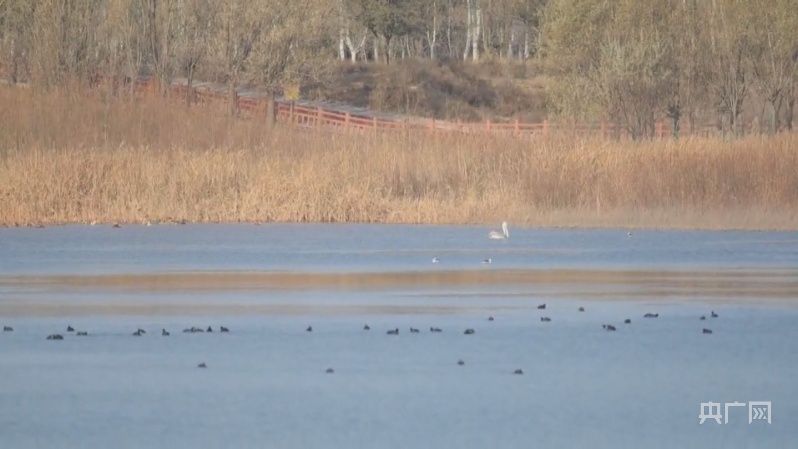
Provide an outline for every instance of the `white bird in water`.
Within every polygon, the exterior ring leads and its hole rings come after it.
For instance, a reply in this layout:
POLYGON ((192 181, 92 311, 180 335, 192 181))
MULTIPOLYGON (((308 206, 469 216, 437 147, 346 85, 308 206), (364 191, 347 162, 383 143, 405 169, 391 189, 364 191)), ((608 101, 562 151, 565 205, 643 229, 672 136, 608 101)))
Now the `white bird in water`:
POLYGON ((482 260, 483 265, 484 264, 491 264, 492 262, 493 261, 489 258, 482 260))
POLYGON ((432 263, 435 264, 439 263, 440 262, 439 258, 435 257, 432 259, 432 263))
POLYGON ((502 232, 495 231, 495 230, 490 232, 488 236, 491 239, 507 239, 509 238, 509 234, 507 222, 503 222, 502 225, 502 232))

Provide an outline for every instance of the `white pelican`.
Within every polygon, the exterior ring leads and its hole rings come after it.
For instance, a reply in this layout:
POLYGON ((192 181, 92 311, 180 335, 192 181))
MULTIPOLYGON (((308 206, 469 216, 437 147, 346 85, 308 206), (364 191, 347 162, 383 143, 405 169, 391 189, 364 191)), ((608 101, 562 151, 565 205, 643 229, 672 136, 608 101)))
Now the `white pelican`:
POLYGON ((495 231, 495 230, 490 232, 488 236, 491 239, 507 239, 509 238, 509 234, 507 222, 503 222, 502 225, 502 232, 495 231))

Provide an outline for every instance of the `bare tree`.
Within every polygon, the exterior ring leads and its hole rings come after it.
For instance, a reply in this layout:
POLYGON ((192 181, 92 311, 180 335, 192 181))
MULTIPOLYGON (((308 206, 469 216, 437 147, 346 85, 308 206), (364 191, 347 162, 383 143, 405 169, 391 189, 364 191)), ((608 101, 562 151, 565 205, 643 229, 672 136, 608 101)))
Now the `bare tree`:
MULTIPOLYGON (((381 39, 383 46, 385 63, 389 65, 391 52, 391 44, 395 36, 403 36, 410 31, 413 11, 412 5, 414 0, 359 0, 359 7, 358 20, 375 36, 375 42, 381 39)), ((375 43, 375 53, 378 47, 375 43)))
POLYGON ((749 34, 747 41, 751 48, 746 54, 749 60, 753 77, 753 84, 765 101, 767 117, 767 129, 769 134, 775 133, 780 128, 778 112, 789 88, 795 67, 795 63, 793 59, 795 46, 798 45, 798 14, 796 14, 794 2, 787 0, 770 0, 755 3, 762 7, 744 9, 744 20, 751 25, 746 29, 749 34))
POLYGON ((196 72, 200 64, 210 51, 212 35, 217 25, 216 21, 218 2, 214 0, 179 0, 177 7, 177 18, 175 26, 176 30, 173 53, 175 61, 186 78, 185 102, 190 105, 192 86, 196 72))
POLYGON ((5 69, 5 75, 14 83, 25 80, 29 77, 29 61, 32 44, 31 38, 33 19, 35 11, 35 2, 20 0, 0 0, 0 66, 5 69))

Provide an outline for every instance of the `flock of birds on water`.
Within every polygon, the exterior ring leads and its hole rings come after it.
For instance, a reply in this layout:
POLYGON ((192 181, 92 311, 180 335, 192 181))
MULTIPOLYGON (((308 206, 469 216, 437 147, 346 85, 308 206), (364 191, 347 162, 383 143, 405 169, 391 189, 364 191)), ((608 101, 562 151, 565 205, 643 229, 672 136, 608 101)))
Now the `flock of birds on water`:
MULTIPOLYGON (((205 328, 191 326, 193 327, 183 329, 183 333, 214 333, 212 325, 205 328)), ((67 325, 67 332, 77 336, 88 336, 88 331, 76 331, 74 327, 67 325)), ((46 340, 64 340, 64 335, 59 333, 47 335, 46 340)), ((146 334, 146 330, 138 327, 131 336, 140 337, 146 334)), ((607 331, 617 331, 616 325, 611 324, 602 324, 602 328, 607 331)), ((401 333, 399 328, 386 330, 386 335, 394 335, 398 336, 401 333)), ((658 318, 660 313, 645 313, 642 318, 651 319, 658 318)), ((463 335, 472 335, 476 333, 476 329, 468 328, 463 331, 463 335)), ((429 327, 429 333, 440 333, 444 331, 438 327, 429 327)), ((162 327, 161 332, 161 337, 167 337, 171 335, 169 331, 162 327)), ((224 326, 220 326, 218 332, 221 333, 229 333, 230 329, 224 326)), ((547 316, 540 316, 540 322, 552 322, 551 318, 547 316)), ((421 333, 420 329, 412 327, 408 328, 410 333, 421 333)), ((13 332, 14 328, 6 325, 3 329, 3 332, 13 332)), ((713 334, 712 330, 707 328, 702 328, 702 334, 713 334)), ((513 374, 518 375, 524 374, 522 369, 514 369, 513 374)), ((207 362, 202 362, 197 365, 198 368, 207 368, 207 362)), ((546 303, 538 305, 537 310, 546 310, 546 303)), ((717 318, 720 316, 713 310, 710 315, 711 318, 717 318)), ((366 323, 363 327, 363 331, 370 331, 371 327, 366 323)), ((460 366, 466 365, 463 360, 459 359, 456 364, 460 366)), ((313 327, 309 326, 304 330, 307 332, 313 332, 313 327)), ((326 373, 330 374, 334 373, 333 368, 327 368, 326 373)), ((631 324, 631 318, 624 319, 624 324, 631 324)), ((578 312, 585 312, 585 307, 579 307, 578 312)), ((491 322, 495 321, 494 317, 490 316, 487 320, 491 322)), ((699 319, 703 321, 707 319, 703 314, 699 319)))
MULTIPOLYGON (((501 231, 490 231, 488 239, 509 239, 509 231, 507 222, 503 222, 501 231)), ((193 327, 183 329, 183 333, 210 333, 214 332, 212 327, 203 328, 191 326, 193 327)), ((66 331, 77 336, 88 336, 88 331, 76 331, 70 324, 66 331)), ((46 340, 64 340, 64 336, 58 333, 47 335, 46 340)), ((602 324, 602 328, 607 331, 617 331, 617 327, 612 324, 602 324)), ((659 318, 659 313, 645 313, 642 318, 650 319, 659 318)), ((147 332, 139 327, 131 336, 141 337, 147 332)), ((387 330, 386 335, 399 335, 399 328, 387 330)), ((430 327, 429 332, 437 333, 444 332, 440 327, 430 327)), ((468 336, 476 333, 475 329, 467 328, 463 333, 468 336)), ((220 325, 219 333, 230 333, 229 328, 220 325)), ((540 322, 552 322, 551 318, 547 316, 540 316, 540 322)), ((702 329, 702 334, 713 334, 712 330, 706 327, 702 329)), ((13 332, 14 328, 4 325, 3 332, 13 332)), ((161 333, 162 337, 170 336, 170 332, 162 328, 161 333)), ((524 374, 521 368, 513 370, 513 374, 518 375, 524 374)), ((410 333, 421 333, 418 328, 410 327, 410 333)), ((538 305, 537 310, 546 310, 546 303, 538 305)), ((207 368, 207 363, 202 362, 197 365, 198 368, 207 368)), ((710 315, 711 318, 719 318, 718 314, 713 310, 710 315)), ((364 324, 363 331, 371 331, 370 325, 364 324)), ((491 264, 491 258, 483 259, 483 264, 491 264)), ((325 372, 329 374, 335 373, 333 368, 327 368, 325 372)), ((459 359, 456 364, 460 366, 466 365, 463 360, 459 359)), ((436 257, 432 259, 432 263, 440 263, 440 259, 436 257)), ((624 319, 624 324, 631 324, 631 318, 624 319)), ((305 332, 313 332, 312 326, 308 326, 305 332)), ((706 316, 702 315, 698 318, 705 322, 706 316)), ((578 312, 585 312, 584 307, 579 307, 578 312)), ((490 316, 487 321, 494 321, 494 317, 490 316)), ((118 223, 112 227, 119 228, 118 223)), ((627 237, 631 237, 631 233, 627 233, 627 237)))

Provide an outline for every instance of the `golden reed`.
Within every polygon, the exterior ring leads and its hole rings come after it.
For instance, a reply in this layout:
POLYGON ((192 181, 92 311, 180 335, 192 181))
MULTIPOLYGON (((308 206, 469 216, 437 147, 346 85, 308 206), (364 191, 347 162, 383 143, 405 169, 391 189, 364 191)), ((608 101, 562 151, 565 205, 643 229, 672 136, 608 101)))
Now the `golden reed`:
POLYGON ((516 226, 703 228, 714 229, 798 229, 798 134, 786 133, 770 138, 756 136, 729 142, 714 139, 689 139, 636 143, 577 139, 573 137, 519 138, 478 135, 431 135, 424 132, 353 136, 295 130, 283 125, 270 130, 259 120, 230 119, 218 110, 182 106, 179 101, 113 99, 98 91, 48 91, 0 87, 0 223, 10 226, 42 224, 187 221, 192 222, 343 222, 492 224, 506 220, 516 226))

